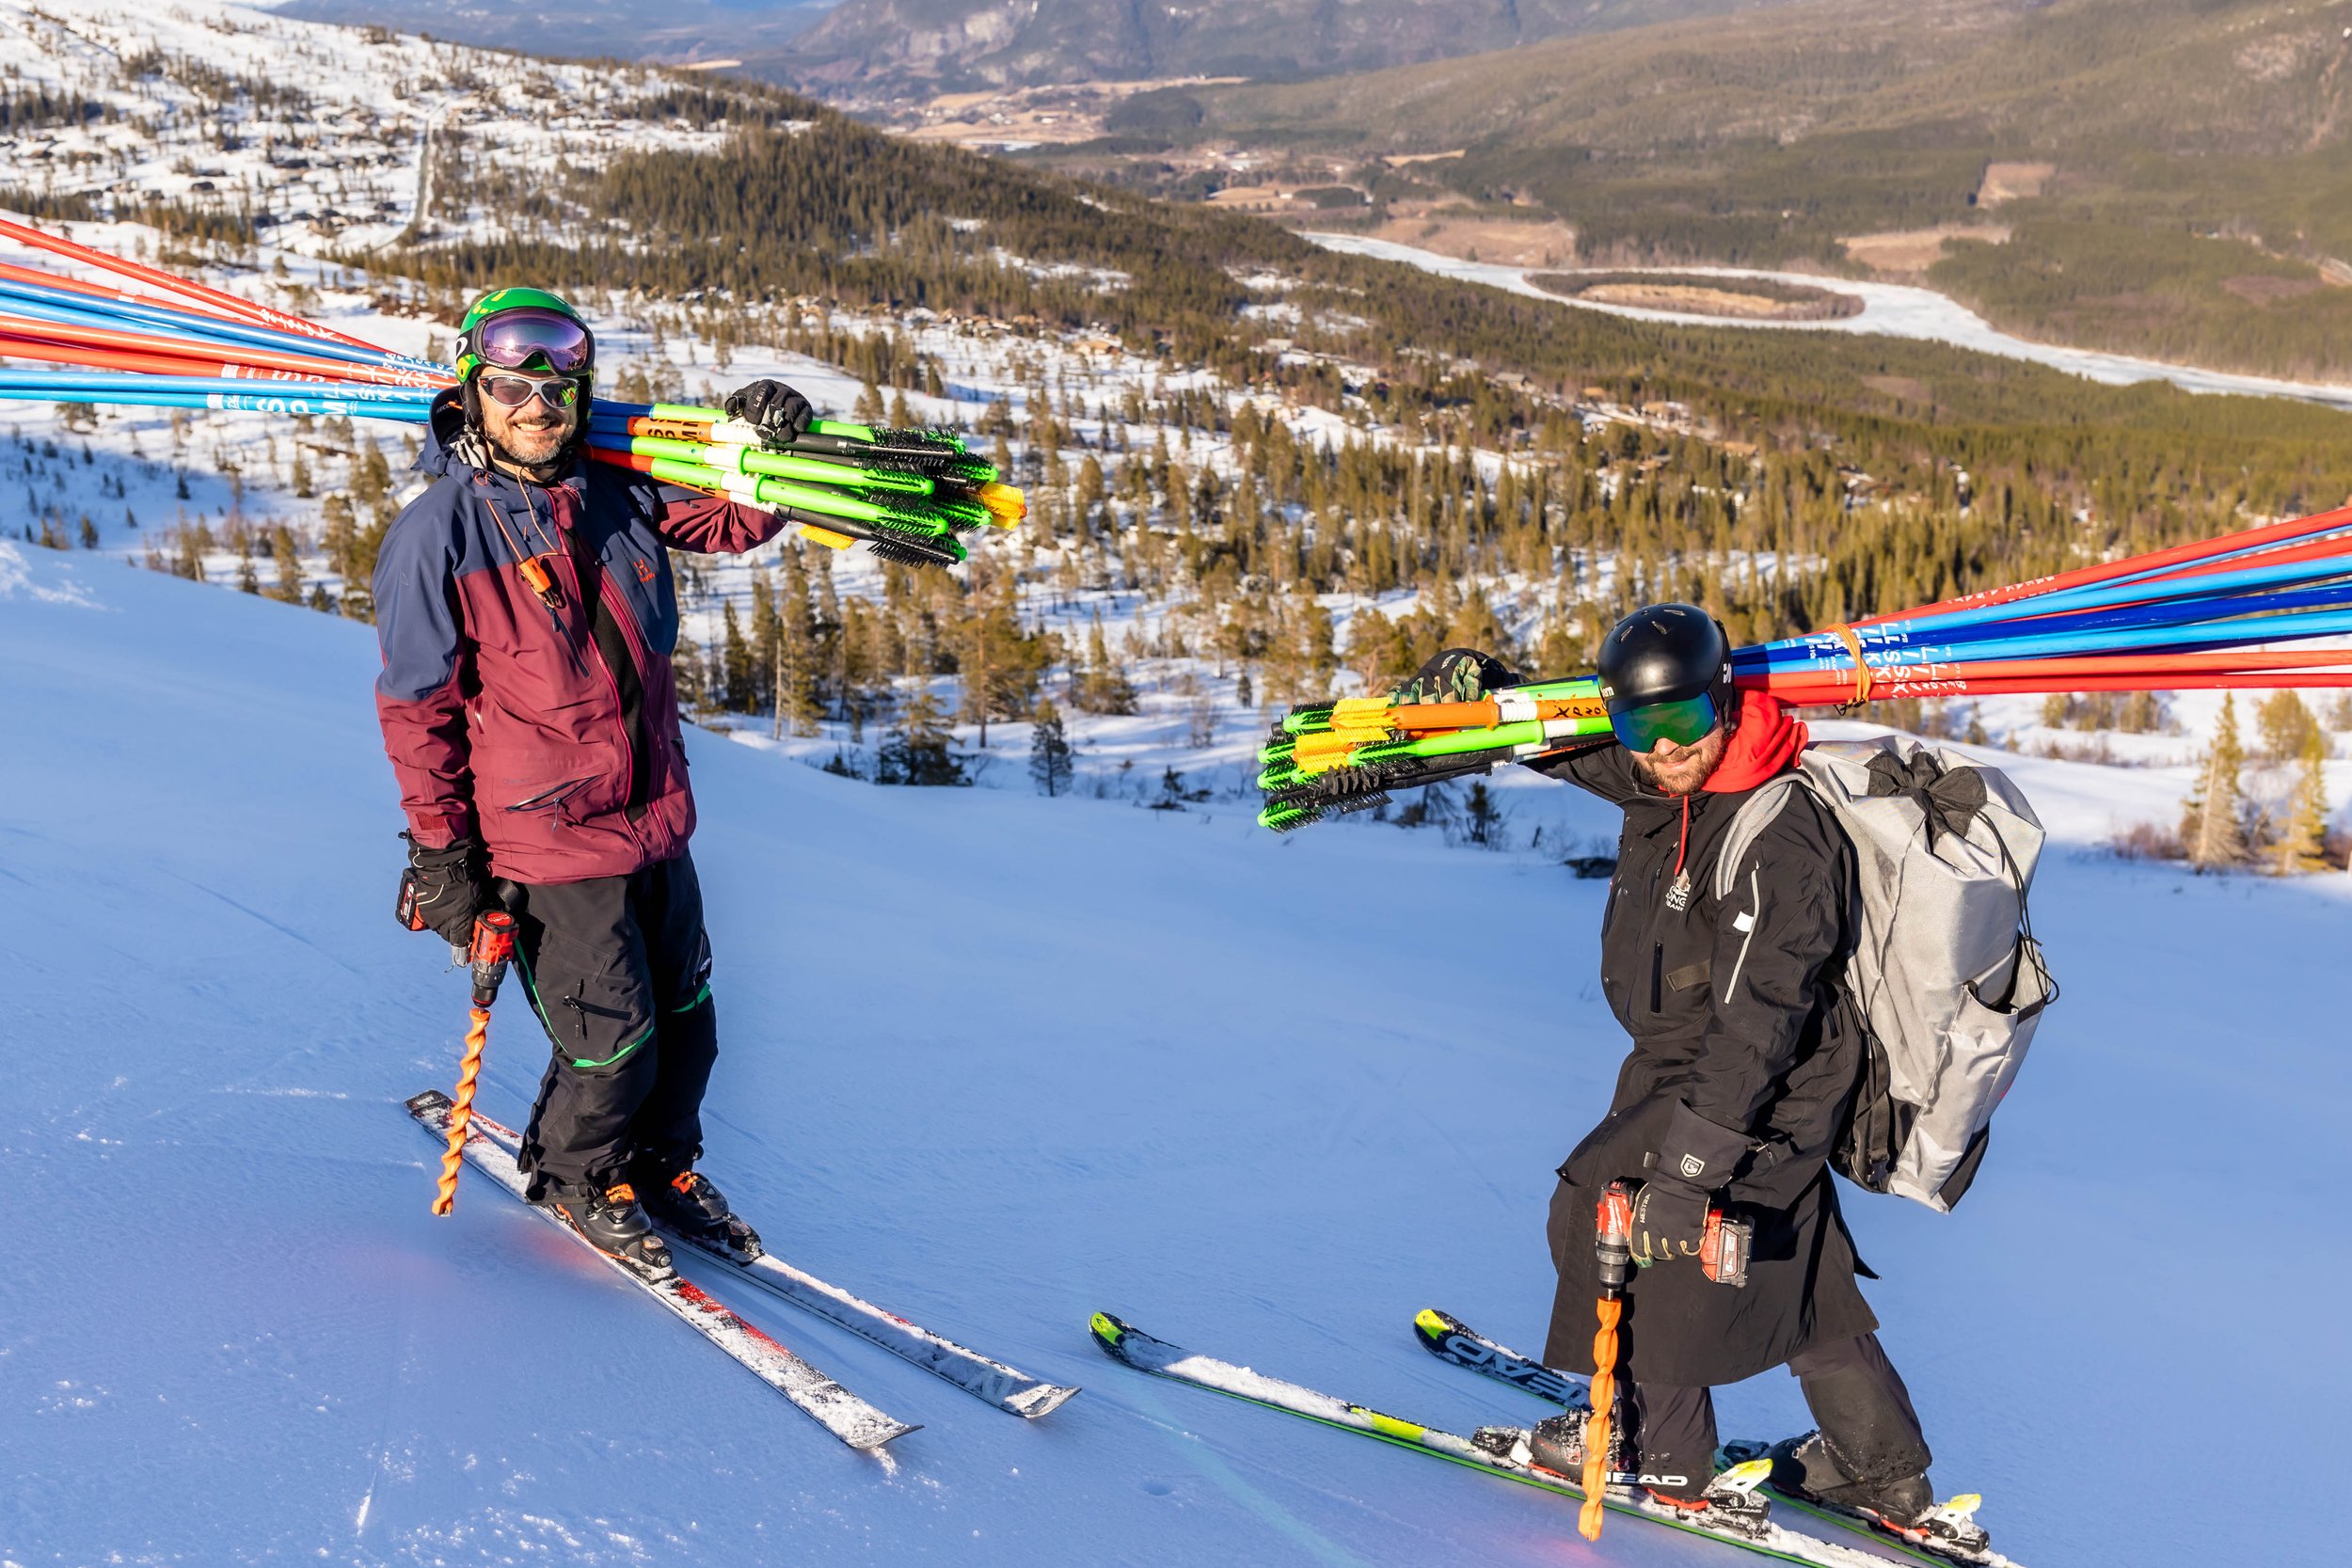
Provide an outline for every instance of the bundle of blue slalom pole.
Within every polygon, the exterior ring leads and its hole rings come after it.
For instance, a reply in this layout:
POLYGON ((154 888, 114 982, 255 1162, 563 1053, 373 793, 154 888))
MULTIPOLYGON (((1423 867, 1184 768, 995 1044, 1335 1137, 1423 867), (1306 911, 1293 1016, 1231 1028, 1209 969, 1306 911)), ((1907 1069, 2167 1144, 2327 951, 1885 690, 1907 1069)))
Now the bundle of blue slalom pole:
MULTIPOLYGON (((0 236, 98 271, 107 283, 0 261, 0 399, 370 419, 421 424, 436 395, 455 383, 451 367, 401 356, 326 326, 22 225, 0 220, 0 236), (28 369, 6 361, 29 361, 57 369, 28 369)), ((955 564, 968 557, 962 538, 985 528, 1015 526, 1026 513, 1023 496, 952 433, 821 420, 787 448, 771 448, 754 429, 707 406, 621 404, 599 398, 591 406, 588 451, 596 460, 778 511, 812 540, 838 549, 863 543, 882 557, 909 564, 955 564)))

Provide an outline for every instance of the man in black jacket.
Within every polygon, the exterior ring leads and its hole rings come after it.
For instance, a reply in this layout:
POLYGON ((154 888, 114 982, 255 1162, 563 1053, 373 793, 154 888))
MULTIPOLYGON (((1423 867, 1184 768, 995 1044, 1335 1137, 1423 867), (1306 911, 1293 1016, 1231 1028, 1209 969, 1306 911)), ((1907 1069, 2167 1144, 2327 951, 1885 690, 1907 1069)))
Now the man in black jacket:
MULTIPOLYGON (((1602 930, 1602 983, 1609 1005, 1633 1039, 1608 1115, 1562 1164, 1547 1233, 1560 1277, 1545 1357, 1553 1366, 1592 1372, 1597 1297, 1596 1204, 1613 1180, 1636 1187, 1632 1250, 1640 1268, 1626 1291, 1618 1365, 1626 1382, 1625 1429, 1650 1495, 1708 1523, 1755 1527, 1763 1502, 1711 1483, 1717 1437, 1709 1388, 1785 1365, 1798 1377, 1820 1430, 1780 1449, 1774 1483, 1877 1518, 1922 1544, 1948 1549, 1957 1524, 1981 1551, 1982 1533, 1936 1511, 1925 1475, 1931 1457, 1905 1388, 1875 1338, 1876 1320, 1855 1284, 1859 1264, 1826 1165, 1858 1081, 1863 1041, 1835 986, 1853 937, 1857 891, 1851 845, 1811 792, 1791 789, 1735 867, 1718 868, 1726 830, 1751 791, 1793 766, 1807 736, 1772 698, 1733 689, 1729 641, 1704 610, 1665 604, 1629 616, 1604 641, 1597 668, 1616 740, 1542 767, 1621 807, 1625 820, 1602 930), (1709 1280, 1698 1259, 1708 1212, 1713 1205, 1756 1226, 1748 1284, 1739 1289, 1709 1280)), ((1582 1419, 1549 1420, 1531 1440, 1534 1462, 1573 1475, 1582 1468, 1582 1419)))

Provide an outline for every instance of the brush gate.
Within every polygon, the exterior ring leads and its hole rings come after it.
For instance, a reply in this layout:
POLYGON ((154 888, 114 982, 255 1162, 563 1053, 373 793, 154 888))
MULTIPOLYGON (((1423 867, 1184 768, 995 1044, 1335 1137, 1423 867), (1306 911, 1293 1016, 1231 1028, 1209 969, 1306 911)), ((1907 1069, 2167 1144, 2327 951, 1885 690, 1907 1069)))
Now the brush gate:
POLYGON ((2021 1067, 2042 1014, 2058 993, 2030 927, 2026 896, 2046 836, 2030 806, 2006 774, 1948 749, 1891 736, 1866 741, 1819 744, 1804 751, 1798 768, 1760 786, 1736 816, 1716 868, 1717 895, 1728 897, 1749 846, 1784 806, 1788 789, 1807 788, 1826 805, 1855 847, 1858 871, 1856 945, 1839 986, 1862 1027, 1866 1063, 1851 1114, 1830 1160, 1834 1169, 1869 1191, 1899 1195, 1947 1212, 1972 1182, 1986 1147, 1990 1118, 2021 1067))

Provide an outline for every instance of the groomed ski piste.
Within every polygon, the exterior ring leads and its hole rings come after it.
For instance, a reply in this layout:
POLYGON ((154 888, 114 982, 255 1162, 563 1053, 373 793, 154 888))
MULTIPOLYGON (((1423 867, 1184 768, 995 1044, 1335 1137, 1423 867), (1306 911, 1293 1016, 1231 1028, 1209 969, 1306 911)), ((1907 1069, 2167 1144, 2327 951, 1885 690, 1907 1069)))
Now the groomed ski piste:
MULTIPOLYGON (((389 919, 400 823, 369 700, 377 659, 369 627, 106 561, 0 545, 0 946, 8 989, 9 1090, 0 1118, 14 1263, 0 1274, 0 1563, 433 1563, 1694 1564, 1741 1561, 1730 1549, 1614 1515, 1597 1545, 1577 1539, 1571 1501, 1131 1371, 1093 1348, 1089 1314, 1105 1310, 1200 1353, 1450 1431, 1539 1418, 1543 1402, 1437 1362, 1413 1342, 1414 1313, 1438 1305, 1510 1344, 1539 1347, 1551 1288, 1541 1235, 1552 1168, 1602 1106, 1623 1048, 1592 974, 1603 888, 1534 855, 1471 853, 1405 832, 1261 833, 1239 809, 1168 814, 1002 790, 876 789, 701 731, 691 735, 724 1051, 710 1102, 708 1168, 793 1264, 1081 1395, 1039 1421, 1015 1420, 861 1339, 683 1256, 682 1270, 763 1331, 917 1431, 876 1456, 849 1449, 474 1171, 447 1220, 428 1214, 437 1159, 401 1104, 454 1078, 466 981, 389 919)), ((1849 1204, 1886 1340, 1926 1418, 1943 1491, 1979 1490, 1996 1547, 2030 1566, 2327 1561, 2337 1525, 2304 1465, 2328 1462, 2352 1387, 2336 1326, 2352 1282, 2332 1190, 2352 1081, 2340 982, 2352 940, 2352 879, 2199 877, 2096 853, 2128 774, 2087 764, 2006 758, 2056 832, 2034 912, 2063 986, 1969 1200, 1950 1218, 1885 1198, 1849 1204)), ((512 991, 494 1014, 481 1106, 518 1122, 547 1048, 512 991)), ((1776 1435, 1805 1423, 1793 1380, 1772 1373, 1723 1393, 1725 1433, 1776 1435)))

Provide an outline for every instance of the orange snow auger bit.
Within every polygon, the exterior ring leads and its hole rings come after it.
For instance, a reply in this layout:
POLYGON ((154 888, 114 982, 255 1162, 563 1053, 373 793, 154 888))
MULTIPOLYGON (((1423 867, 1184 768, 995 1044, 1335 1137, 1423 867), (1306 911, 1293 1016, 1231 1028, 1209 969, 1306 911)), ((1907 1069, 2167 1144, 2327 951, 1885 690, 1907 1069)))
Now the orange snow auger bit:
POLYGON ((490 1008, 505 976, 514 950, 516 921, 512 913, 496 909, 477 916, 469 955, 472 992, 469 1029, 449 1123, 448 1144, 444 1152, 433 1213, 444 1216, 452 1212, 477 1082, 486 1040, 490 1008))
MULTIPOLYGON (((1590 1386, 1591 1411, 1585 1432, 1585 1462, 1581 1480, 1584 1498, 1579 1516, 1579 1531, 1586 1540, 1597 1540, 1602 1528, 1623 1292, 1635 1266, 1631 1249, 1632 1215, 1639 1186, 1613 1180, 1597 1201, 1596 1223, 1597 1263, 1601 1292, 1597 1305, 1598 1328, 1594 1342, 1595 1375, 1590 1386)), ((1735 1288, 1744 1288, 1753 1243, 1753 1221, 1726 1217, 1719 1208, 1708 1209, 1699 1256, 1702 1271, 1710 1281, 1735 1288)))
POLYGON ((1633 1189, 1623 1181, 1612 1181, 1597 1201, 1596 1222, 1596 1246, 1601 1294, 1597 1304, 1598 1327, 1594 1343, 1595 1375, 1590 1386, 1591 1411, 1585 1433, 1585 1461, 1581 1481, 1584 1498, 1579 1514, 1579 1531, 1588 1542, 1599 1539, 1605 1513, 1605 1503, 1623 1289, 1633 1269, 1630 1247, 1633 1189))

